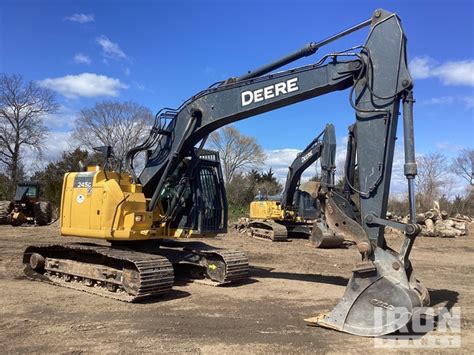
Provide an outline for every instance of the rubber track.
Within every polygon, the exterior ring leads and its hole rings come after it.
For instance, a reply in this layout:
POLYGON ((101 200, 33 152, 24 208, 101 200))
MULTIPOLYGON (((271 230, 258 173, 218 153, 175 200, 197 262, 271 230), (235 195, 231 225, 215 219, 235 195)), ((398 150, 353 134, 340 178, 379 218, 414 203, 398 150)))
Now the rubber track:
MULTIPOLYGON (((174 280, 174 274, 172 264, 165 258, 161 256, 121 249, 111 248, 104 246, 89 244, 78 244, 67 244, 35 245, 27 247, 24 253, 23 263, 26 264, 25 273, 28 278, 38 281, 47 282, 51 284, 78 290, 126 302, 136 302, 167 293, 171 290, 174 280), (136 295, 129 294, 122 290, 115 292, 111 292, 100 286, 89 287, 80 282, 75 281, 67 282, 58 277, 47 277, 31 269, 28 262, 30 253, 37 252, 46 257, 50 256, 55 257, 51 253, 67 250, 80 253, 101 255, 116 261, 122 261, 124 265, 131 264, 136 268, 139 273, 140 281, 140 286, 136 295)), ((80 257, 75 259, 80 261, 80 257)))

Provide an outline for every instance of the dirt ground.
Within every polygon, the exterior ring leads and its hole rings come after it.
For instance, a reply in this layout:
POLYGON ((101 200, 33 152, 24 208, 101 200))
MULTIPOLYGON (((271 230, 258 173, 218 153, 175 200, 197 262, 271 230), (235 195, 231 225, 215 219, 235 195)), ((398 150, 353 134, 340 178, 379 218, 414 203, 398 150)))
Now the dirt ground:
MULTIPOLYGON (((142 304, 129 304, 25 279, 20 261, 23 249, 29 244, 58 241, 58 227, 20 227, 0 226, 0 340, 3 352, 72 353, 160 352, 191 353, 312 353, 317 352, 344 353, 381 352, 374 348, 374 340, 340 333, 335 331, 305 325, 303 319, 331 309, 341 298, 354 263, 360 259, 355 249, 321 250, 308 247, 306 240, 299 239, 284 243, 272 243, 252 239, 234 232, 209 241, 214 246, 242 249, 247 252, 252 266, 250 281, 236 286, 214 287, 191 283, 177 284, 170 296, 142 304)), ((474 352, 474 257, 474 235, 454 239, 418 238, 412 253, 412 260, 418 277, 430 291, 433 306, 461 306, 462 330, 462 347, 453 352, 474 352)), ((388 236, 389 244, 398 244, 400 237, 388 236)))

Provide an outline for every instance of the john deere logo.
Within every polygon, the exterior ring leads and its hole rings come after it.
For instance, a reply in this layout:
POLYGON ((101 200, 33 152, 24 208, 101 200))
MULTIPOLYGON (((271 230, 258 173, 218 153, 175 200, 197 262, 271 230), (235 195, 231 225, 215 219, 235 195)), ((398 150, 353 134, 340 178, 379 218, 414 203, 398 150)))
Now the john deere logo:
POLYGON ((260 102, 283 95, 300 90, 299 89, 298 84, 298 77, 296 77, 291 79, 258 89, 251 91, 245 91, 241 93, 241 103, 243 107, 251 104, 260 102))

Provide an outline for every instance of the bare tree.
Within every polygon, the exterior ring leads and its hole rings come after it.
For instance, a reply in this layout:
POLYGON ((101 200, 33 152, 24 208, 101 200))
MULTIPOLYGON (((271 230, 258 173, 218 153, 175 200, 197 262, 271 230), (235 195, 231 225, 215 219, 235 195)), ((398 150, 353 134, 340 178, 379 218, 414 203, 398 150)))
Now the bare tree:
POLYGON ((456 174, 467 180, 471 186, 474 186, 474 149, 463 149, 460 153, 453 161, 451 165, 452 171, 456 174))
POLYGON ((42 120, 45 115, 51 114, 57 112, 59 106, 52 91, 41 87, 33 82, 24 83, 22 75, 14 75, 0 74, 0 162, 5 166, 10 182, 10 195, 18 181, 21 168, 21 160, 24 147, 29 147, 40 153, 47 135, 47 129, 44 125, 42 120))
POLYGON ((89 148, 107 145, 112 147, 115 159, 112 168, 117 169, 122 161, 123 164, 127 151, 131 148, 139 144, 145 137, 148 133, 154 119, 153 115, 149 109, 136 103, 132 102, 103 101, 90 108, 85 108, 80 111, 76 120, 73 135, 74 138, 89 148))
POLYGON ((240 133, 234 126, 228 125, 219 130, 212 133, 209 138, 209 145, 211 149, 215 149, 219 152, 223 167, 226 184, 231 181, 235 173, 242 170, 254 168, 264 163, 265 155, 260 145, 259 145, 254 137, 242 135, 240 133))
POLYGON ((422 208, 431 208, 435 200, 439 199, 442 192, 442 188, 448 171, 448 165, 446 157, 439 153, 431 153, 417 158, 418 174, 415 180, 418 194, 418 199, 422 208))

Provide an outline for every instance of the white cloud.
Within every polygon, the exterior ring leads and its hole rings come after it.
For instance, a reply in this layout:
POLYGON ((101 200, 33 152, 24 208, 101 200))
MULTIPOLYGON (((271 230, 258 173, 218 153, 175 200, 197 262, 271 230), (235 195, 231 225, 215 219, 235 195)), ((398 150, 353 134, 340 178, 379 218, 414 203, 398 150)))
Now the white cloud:
POLYGON ((474 96, 466 96, 468 97, 463 97, 462 100, 465 103, 466 107, 466 108, 470 109, 474 108, 474 96))
MULTIPOLYGON (((285 149, 271 150, 265 150, 266 157, 263 169, 267 170, 271 168, 274 172, 276 177, 280 182, 284 183, 288 172, 288 168, 296 157, 300 150, 296 149, 286 148, 285 149)), ((311 170, 309 167, 307 171, 311 170)))
POLYGON ((433 64, 433 60, 431 58, 424 56, 426 57, 416 57, 412 60, 410 61, 409 66, 410 71, 414 79, 422 79, 430 77, 431 72, 431 68, 433 64))
POLYGON ((149 88, 143 84, 139 82, 135 81, 133 81, 133 84, 135 88, 141 91, 142 91, 154 94, 156 92, 150 88, 149 88))
POLYGON ((420 101, 421 106, 422 105, 445 105, 458 104, 460 103, 464 105, 466 109, 473 109, 474 107, 474 96, 465 96, 461 97, 457 96, 443 96, 441 97, 435 97, 428 99, 420 101))
MULTIPOLYGON (((397 142, 394 155, 392 170, 392 178, 390 188, 390 196, 399 199, 405 199, 408 195, 407 179, 404 174, 404 163, 405 163, 403 142, 401 141, 397 142)), ((456 194, 463 193, 466 184, 458 177, 451 173, 447 173, 446 178, 446 183, 443 184, 442 191, 448 198, 453 198, 456 194)), ((438 149, 454 151, 458 150, 462 146, 445 142, 442 142, 435 144, 438 149)), ((417 160, 424 154, 417 154, 417 160)))
POLYGON ((145 85, 139 83, 135 81, 134 83, 137 89, 141 90, 142 91, 146 90, 146 89, 145 85))
POLYGON ((104 35, 101 36, 96 38, 96 42, 99 44, 102 49, 102 55, 106 58, 122 59, 126 59, 127 55, 122 51, 118 44, 113 42, 108 38, 104 35))
POLYGON ((56 91, 68 98, 83 97, 112 96, 117 96, 120 89, 126 89, 128 86, 120 82, 120 79, 111 78, 104 75, 99 75, 92 73, 83 73, 78 75, 68 75, 63 77, 53 78, 49 78, 39 81, 40 85, 56 91))
POLYGON ((45 159, 50 161, 56 159, 60 156, 62 152, 70 149, 76 144, 73 139, 71 131, 64 132, 58 131, 51 131, 48 135, 45 144, 45 148, 44 153, 45 159))
POLYGON ((436 97, 426 100, 422 101, 421 104, 430 105, 450 104, 454 102, 455 100, 455 98, 451 96, 444 96, 442 97, 436 97))
MULTIPOLYGON (((273 150, 266 150, 265 153, 267 158, 262 169, 267 170, 271 167, 275 174, 275 176, 284 186, 287 176, 288 168, 301 150, 288 148, 273 150)), ((403 138, 397 141, 394 154, 392 170, 392 177, 390 187, 390 198, 406 199, 407 195, 407 180, 404 174, 404 167, 405 159, 404 155, 403 138)), ((347 137, 338 137, 337 141, 336 160, 336 182, 344 176, 344 164, 346 156, 347 137)), ((449 182, 443 189, 443 192, 450 198, 454 197, 456 193, 463 193, 466 184, 460 179, 452 174, 448 174, 449 182)), ((304 172, 302 177, 302 181, 306 181, 320 171, 319 160, 304 172)), ((446 142, 439 142, 435 146, 441 150, 446 150, 454 152, 463 148, 463 146, 446 142)))
POLYGON ((447 62, 433 69, 433 74, 441 79, 445 85, 461 85, 474 86, 474 60, 464 60, 466 61, 447 62))
POLYGON ((43 117, 43 122, 47 128, 53 131, 70 131, 73 127, 74 121, 76 117, 76 112, 65 106, 61 106, 58 112, 54 114, 47 115, 43 117))
MULTIPOLYGON (((275 177, 283 184, 285 183, 288 171, 288 168, 301 150, 289 148, 274 150, 265 150, 266 160, 263 169, 267 170, 271 167, 275 173, 275 177)), ((403 144, 399 141, 396 148, 393 162, 391 187, 390 191, 392 196, 401 198, 406 196, 407 190, 407 182, 403 172, 404 162, 404 155, 403 144)), ((336 160, 336 181, 344 176, 344 166, 346 155, 347 137, 340 137, 337 139, 336 160)), ((317 173, 320 173, 320 169, 319 160, 304 172, 302 176, 302 181, 307 181, 317 173)))
POLYGON ((436 143, 436 148, 439 150, 443 151, 458 152, 463 149, 467 147, 466 146, 458 144, 445 141, 441 142, 436 143))
POLYGON ((445 85, 453 85, 474 86, 474 60, 450 61, 439 64, 429 57, 425 56, 423 57, 415 57, 409 64, 410 70, 414 79, 438 78, 445 85))
POLYGON ((76 53, 74 57, 74 62, 78 64, 83 64, 90 65, 91 63, 91 59, 86 55, 82 53, 76 53))
POLYGON ((390 196, 398 198, 406 198, 408 191, 407 180, 404 174, 404 162, 405 164, 404 150, 402 142, 398 142, 396 145, 394 155, 392 169, 392 175, 390 187, 390 196))
MULTIPOLYGON (((265 150, 266 159, 264 164, 263 169, 267 170, 271 168, 274 172, 277 179, 283 184, 285 183, 288 171, 288 168, 302 150, 290 148, 283 148, 285 149, 269 150, 265 150)), ((336 153, 336 179, 343 176, 343 170, 346 152, 347 136, 338 138, 336 153)), ((302 176, 302 181, 306 181, 317 174, 320 174, 320 165, 319 160, 306 169, 302 176)))
POLYGON ((95 21, 94 15, 92 14, 76 13, 71 16, 65 17, 64 20, 74 22, 80 23, 82 24, 95 21))
POLYGON ((72 132, 52 131, 48 133, 48 135, 44 142, 44 146, 40 156, 37 151, 27 147, 23 152, 22 162, 25 168, 27 175, 32 175, 35 171, 39 171, 45 168, 48 163, 58 160, 64 151, 68 151, 79 145, 73 141, 72 132))

